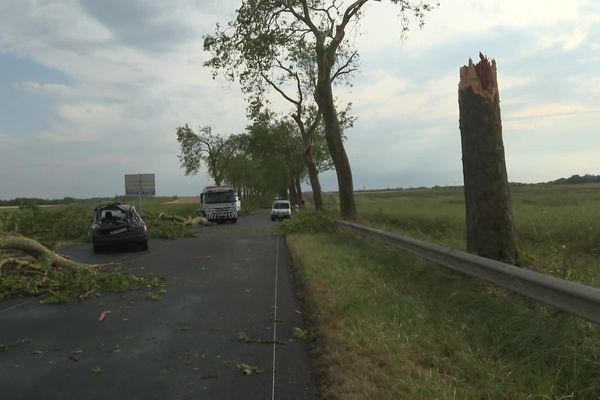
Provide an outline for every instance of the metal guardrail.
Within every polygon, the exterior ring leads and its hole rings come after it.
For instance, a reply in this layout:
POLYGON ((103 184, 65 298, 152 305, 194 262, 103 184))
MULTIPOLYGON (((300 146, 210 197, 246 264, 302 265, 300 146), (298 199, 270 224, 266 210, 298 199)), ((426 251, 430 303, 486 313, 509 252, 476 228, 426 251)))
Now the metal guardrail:
POLYGON ((456 271, 487 281, 511 291, 586 319, 600 325, 600 289, 587 286, 497 261, 478 256, 377 229, 345 221, 337 220, 338 225, 364 235, 385 240, 396 247, 433 262, 456 271))

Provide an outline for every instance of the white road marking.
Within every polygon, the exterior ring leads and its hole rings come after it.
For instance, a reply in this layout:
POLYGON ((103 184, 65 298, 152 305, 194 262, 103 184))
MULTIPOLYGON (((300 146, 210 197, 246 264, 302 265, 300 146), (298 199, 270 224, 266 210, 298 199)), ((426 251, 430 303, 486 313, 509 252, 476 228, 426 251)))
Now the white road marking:
POLYGON ((44 296, 40 297, 36 297, 23 302, 4 309, 0 310, 0 314, 4 313, 19 307, 30 303, 34 301, 42 299, 47 296, 44 296))
POLYGON ((273 346, 272 369, 272 387, 271 400, 275 400, 275 382, 276 356, 277 324, 277 312, 278 290, 278 275, 279 253, 279 236, 276 239, 276 246, 275 269, 274 299, 273 331, 273 346))

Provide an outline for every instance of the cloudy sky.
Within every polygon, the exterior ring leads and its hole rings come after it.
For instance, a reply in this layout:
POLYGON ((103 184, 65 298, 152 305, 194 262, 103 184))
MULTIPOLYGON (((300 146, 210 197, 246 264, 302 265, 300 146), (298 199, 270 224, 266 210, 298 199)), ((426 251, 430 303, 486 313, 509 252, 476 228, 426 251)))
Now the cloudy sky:
MULTIPOLYGON (((193 128, 206 124, 223 135, 242 131, 246 125, 244 99, 235 85, 211 78, 211 72, 201 66, 208 55, 202 51, 202 35, 214 32, 214 24, 230 20, 240 1, 198 0, 0 0, 0 199, 37 196, 46 198, 111 196, 124 194, 124 173, 156 173, 157 195, 196 195, 209 180, 204 172, 187 178, 179 167, 175 128, 187 123, 193 128)), ((462 177, 457 92, 460 67, 482 51, 497 61, 508 173, 510 181, 539 182, 582 173, 600 174, 600 3, 596 0, 488 0, 440 0, 440 7, 430 14, 423 29, 412 28, 405 40, 400 39, 399 22, 391 6, 385 2, 368 3, 359 32, 351 31, 347 38, 357 41, 361 54, 360 70, 351 89, 338 89, 337 96, 353 103, 353 114, 358 118, 354 128, 347 132, 347 149, 352 165, 356 189, 462 184, 462 177)), ((334 173, 321 174, 325 190, 337 189, 334 173)))

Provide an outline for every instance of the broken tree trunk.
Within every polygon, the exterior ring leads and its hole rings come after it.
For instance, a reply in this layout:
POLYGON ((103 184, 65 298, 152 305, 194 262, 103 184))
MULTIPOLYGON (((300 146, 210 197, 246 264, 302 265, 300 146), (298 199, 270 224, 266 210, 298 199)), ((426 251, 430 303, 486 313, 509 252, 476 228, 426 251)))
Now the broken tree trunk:
POLYGON ((511 198, 506 169, 502 133, 500 106, 495 60, 489 60, 480 53, 480 62, 475 66, 471 59, 468 66, 464 66, 460 69, 459 98, 461 139, 462 143, 464 187, 466 210, 467 252, 513 264, 517 263, 518 253, 512 213, 511 198))
POLYGON ((8 233, 0 232, 0 250, 17 250, 30 255, 38 259, 42 258, 47 259, 50 264, 58 268, 72 269, 89 268, 95 266, 76 262, 63 257, 52 251, 33 239, 8 233))

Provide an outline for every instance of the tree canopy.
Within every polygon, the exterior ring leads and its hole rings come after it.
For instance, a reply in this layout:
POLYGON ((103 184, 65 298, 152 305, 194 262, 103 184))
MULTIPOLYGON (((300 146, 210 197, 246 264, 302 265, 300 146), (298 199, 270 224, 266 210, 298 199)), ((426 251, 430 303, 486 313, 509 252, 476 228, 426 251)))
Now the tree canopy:
MULTIPOLYGON (((279 88, 291 83, 297 85, 298 93, 311 93, 323 122, 326 142, 337 173, 342 217, 353 219, 356 213, 350 164, 343 145, 341 123, 332 90, 334 84, 348 82, 357 65, 358 55, 351 42, 344 40, 346 31, 350 25, 356 25, 362 17, 363 7, 369 0, 342 1, 304 0, 245 0, 237 11, 236 18, 225 26, 217 25, 215 34, 204 36, 204 47, 212 56, 205 64, 213 69, 215 74, 222 73, 229 79, 239 81, 244 92, 259 99, 270 85, 293 103, 292 98, 279 88)), ((405 34, 413 18, 422 26, 426 12, 432 10, 432 5, 423 2, 415 3, 405 0, 391 0, 398 8, 401 24, 401 33, 405 34)))

